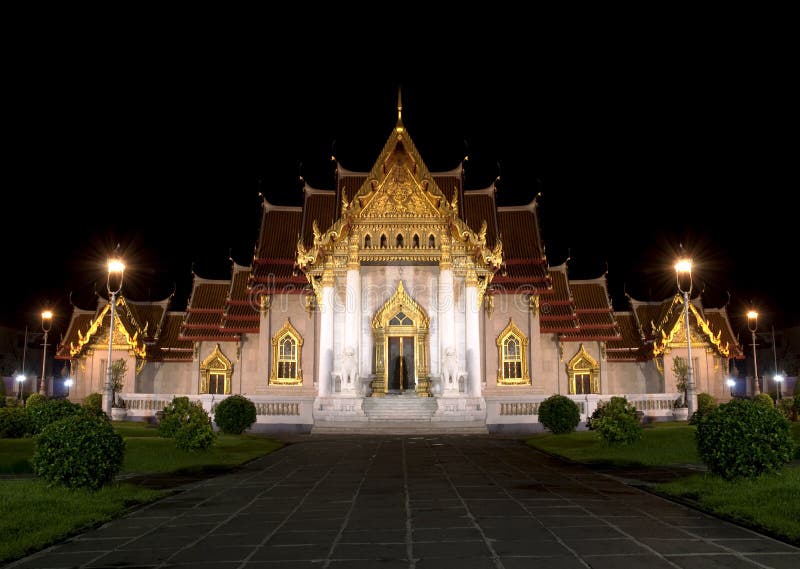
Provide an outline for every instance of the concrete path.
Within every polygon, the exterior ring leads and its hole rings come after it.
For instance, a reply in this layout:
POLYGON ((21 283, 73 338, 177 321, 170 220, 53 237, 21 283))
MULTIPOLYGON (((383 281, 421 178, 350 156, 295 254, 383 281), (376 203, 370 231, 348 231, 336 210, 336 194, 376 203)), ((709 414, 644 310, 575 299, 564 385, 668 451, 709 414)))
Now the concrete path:
POLYGON ((193 484, 184 491, 12 565, 17 568, 116 567, 269 568, 506 569, 529 568, 693 568, 800 567, 800 549, 666 501, 586 469, 564 463, 537 452, 512 439, 483 436, 373 437, 314 435, 250 464, 241 471, 193 484))

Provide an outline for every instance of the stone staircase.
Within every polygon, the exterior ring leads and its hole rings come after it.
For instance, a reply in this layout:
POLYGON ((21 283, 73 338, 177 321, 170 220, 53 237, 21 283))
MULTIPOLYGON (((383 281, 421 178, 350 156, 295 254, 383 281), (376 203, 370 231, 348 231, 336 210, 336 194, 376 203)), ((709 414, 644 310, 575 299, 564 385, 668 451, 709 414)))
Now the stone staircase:
POLYGON ((433 417, 438 408, 436 398, 421 398, 412 392, 404 394, 389 394, 381 398, 364 398, 363 409, 368 421, 349 421, 343 420, 315 422, 312 434, 374 434, 378 435, 407 434, 486 434, 487 430, 484 421, 441 421, 433 417))
POLYGON ((415 392, 399 395, 388 394, 384 397, 380 398, 369 397, 364 400, 363 409, 370 422, 379 421, 425 421, 430 422, 432 416, 437 409, 437 404, 435 399, 431 397, 418 397, 415 392))

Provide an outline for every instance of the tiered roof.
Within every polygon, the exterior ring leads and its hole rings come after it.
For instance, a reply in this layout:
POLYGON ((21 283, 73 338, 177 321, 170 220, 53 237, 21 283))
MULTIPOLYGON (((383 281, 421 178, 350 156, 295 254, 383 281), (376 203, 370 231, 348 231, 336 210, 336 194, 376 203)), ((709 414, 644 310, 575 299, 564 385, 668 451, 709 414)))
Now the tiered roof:
POLYGON ((222 329, 225 309, 231 284, 231 280, 214 280, 204 279, 195 275, 191 294, 184 321, 178 339, 194 341, 229 341, 238 339, 238 334, 231 332, 222 329))
POLYGON ((502 239, 504 247, 504 256, 503 269, 494 277, 495 292, 504 293, 515 293, 523 286, 530 287, 542 295, 553 286, 552 275, 549 271, 546 257, 541 240, 537 211, 537 203, 535 199, 525 206, 497 207, 498 231, 502 239))
MULTIPOLYGON (((680 333, 685 338, 684 322, 685 312, 683 296, 677 293, 674 297, 658 302, 644 302, 629 298, 641 336, 644 340, 650 353, 656 357, 666 351, 680 333)), ((704 308, 700 296, 689 301, 690 326, 703 338, 704 342, 717 351, 721 357, 744 358, 742 349, 731 328, 725 308, 704 308)))

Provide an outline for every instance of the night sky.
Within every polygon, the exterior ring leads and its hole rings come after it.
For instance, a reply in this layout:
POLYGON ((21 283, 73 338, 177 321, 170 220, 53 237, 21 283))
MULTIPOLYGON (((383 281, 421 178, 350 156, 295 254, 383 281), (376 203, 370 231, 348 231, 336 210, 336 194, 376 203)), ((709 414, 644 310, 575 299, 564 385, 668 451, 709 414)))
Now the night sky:
POLYGON ((191 289, 191 270, 207 278, 228 278, 229 255, 240 264, 250 264, 260 221, 259 189, 274 204, 299 204, 302 198, 300 174, 314 187, 333 188, 332 152, 347 169, 369 170, 395 124, 397 88, 402 83, 405 125, 431 171, 455 168, 466 154, 467 188, 485 188, 499 175, 497 200, 500 205, 524 204, 539 192, 541 230, 550 264, 558 265, 569 256, 571 278, 594 278, 607 271, 615 310, 627 309, 624 290, 637 299, 660 299, 675 292, 674 263, 682 243, 695 262, 695 284, 711 307, 729 302, 735 332, 746 330, 742 315, 751 304, 762 312, 761 325, 799 325, 800 310, 791 276, 799 215, 788 204, 796 190, 796 97, 781 46, 721 46, 710 41, 682 51, 654 45, 588 49, 575 55, 544 53, 514 63, 489 57, 480 67, 468 58, 442 59, 428 71, 348 65, 346 59, 329 66, 299 61, 281 65, 271 58, 245 63, 215 50, 146 52, 129 49, 102 55, 85 45, 52 53, 37 66, 16 63, 10 72, 13 112, 7 117, 4 180, 4 294, 0 296, 0 325, 38 327, 41 308, 52 305, 57 315, 55 329, 66 330, 71 298, 78 306, 93 307, 93 290, 105 291, 105 259, 118 242, 127 262, 124 290, 133 300, 161 299, 176 291, 172 309, 183 309, 191 289))

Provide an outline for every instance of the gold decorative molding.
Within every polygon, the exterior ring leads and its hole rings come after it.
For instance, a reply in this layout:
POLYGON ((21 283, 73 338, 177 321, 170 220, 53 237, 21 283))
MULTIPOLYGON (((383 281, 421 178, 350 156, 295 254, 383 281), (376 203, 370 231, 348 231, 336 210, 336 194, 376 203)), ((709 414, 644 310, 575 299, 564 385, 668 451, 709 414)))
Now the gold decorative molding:
POLYGON ((529 340, 519 327, 509 317, 509 323, 499 334, 496 340, 498 352, 497 384, 501 386, 506 385, 531 385, 527 364, 529 340))
MULTIPOLYGON (((653 354, 657 356, 663 354, 668 354, 673 347, 684 347, 688 344, 687 333, 692 334, 691 341, 699 347, 708 341, 722 357, 729 357, 730 347, 728 342, 722 343, 721 338, 721 329, 715 336, 709 324, 701 315, 694 305, 690 301, 689 306, 689 313, 694 317, 695 323, 705 337, 701 339, 696 337, 691 331, 685 331, 685 319, 683 315, 683 309, 681 309, 681 315, 672 326, 668 333, 661 329, 661 336, 653 343, 653 354)), ((673 311, 676 304, 684 304, 682 295, 677 295, 673 301, 673 311)))
POLYGON ((283 326, 272 338, 272 362, 270 378, 270 384, 283 385, 294 385, 301 386, 303 382, 302 367, 302 347, 305 340, 287 318, 286 322, 283 326), (293 353, 285 354, 288 346, 293 353), (284 350, 283 359, 281 356, 282 343, 284 350))
POLYGON ((488 318, 491 319, 495 306, 494 295, 489 295, 485 297, 485 308, 488 318))
POLYGON ((271 307, 271 295, 265 294, 259 294, 259 305, 260 311, 262 316, 266 316, 269 311, 271 307))
MULTIPOLYGON (((114 336, 116 340, 112 340, 112 346, 115 345, 116 349, 127 349, 131 354, 138 358, 143 359, 146 357, 146 345, 139 341, 139 331, 137 330, 131 335, 125 327, 118 313, 114 320, 114 336)), ((102 325, 105 316, 110 310, 110 302, 103 307, 98 315, 90 324, 85 334, 78 330, 78 343, 70 342, 70 357, 76 357, 90 341, 93 344, 97 342, 96 334, 104 328, 102 325)), ((127 307, 123 297, 119 296, 117 300, 117 313, 121 307, 127 307)), ((108 341, 107 335, 104 342, 108 341)))
POLYGON ((375 344, 375 378, 371 383, 373 397, 383 397, 388 389, 388 353, 389 337, 414 337, 414 371, 418 397, 431 397, 428 362, 428 339, 430 319, 424 309, 406 293, 403 283, 399 280, 396 292, 376 312, 372 320, 372 325, 375 344), (403 312, 412 323, 407 325, 394 325, 390 322, 399 312, 403 312))
POLYGON ((534 317, 538 314, 539 308, 540 299, 539 295, 531 294, 528 298, 528 307, 534 317))
POLYGON ((200 365, 201 376, 199 393, 209 393, 210 378, 211 374, 220 374, 224 375, 224 383, 223 394, 231 394, 231 381, 233 370, 233 366, 230 360, 224 354, 221 350, 218 342, 214 349, 203 361, 200 365))
POLYGON ((592 394, 597 394, 601 393, 599 379, 600 365, 586 350, 582 342, 578 351, 567 363, 568 384, 569 394, 576 394, 577 390, 576 386, 577 376, 581 374, 590 374, 590 390, 592 394))

